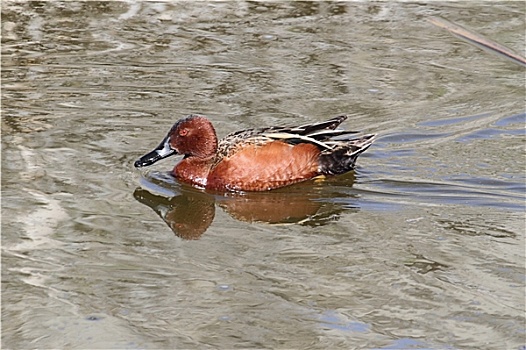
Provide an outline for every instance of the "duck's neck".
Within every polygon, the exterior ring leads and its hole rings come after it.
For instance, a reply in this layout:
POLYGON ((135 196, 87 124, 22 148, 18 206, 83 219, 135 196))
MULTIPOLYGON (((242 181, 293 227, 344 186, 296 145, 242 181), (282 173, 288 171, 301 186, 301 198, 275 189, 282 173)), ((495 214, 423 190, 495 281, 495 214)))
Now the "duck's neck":
POLYGON ((197 186, 202 187, 206 187, 208 175, 212 166, 214 158, 213 156, 206 158, 191 156, 190 157, 186 157, 177 164, 174 168, 172 173, 178 180, 184 182, 197 186))

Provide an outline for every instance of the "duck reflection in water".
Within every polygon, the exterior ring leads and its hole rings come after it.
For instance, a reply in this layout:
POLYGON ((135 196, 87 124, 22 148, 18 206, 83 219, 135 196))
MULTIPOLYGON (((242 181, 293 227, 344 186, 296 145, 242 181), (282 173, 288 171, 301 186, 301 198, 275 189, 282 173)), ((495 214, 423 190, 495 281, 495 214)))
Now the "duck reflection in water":
MULTIPOLYGON (((137 188, 134 192, 135 199, 141 203, 153 209, 163 220, 177 236, 183 239, 194 240, 199 239, 213 223, 216 204, 235 219, 246 222, 256 222, 272 224, 298 224, 312 226, 320 226, 337 220, 343 210, 358 210, 350 202, 348 194, 334 193, 331 186, 319 186, 313 185, 313 180, 275 191, 260 193, 256 192, 242 193, 215 194, 197 189, 191 186, 175 182, 172 176, 166 173, 152 172, 142 179, 142 187, 137 188)), ((348 188, 354 181, 354 174, 350 173, 339 178, 338 182, 348 188)))

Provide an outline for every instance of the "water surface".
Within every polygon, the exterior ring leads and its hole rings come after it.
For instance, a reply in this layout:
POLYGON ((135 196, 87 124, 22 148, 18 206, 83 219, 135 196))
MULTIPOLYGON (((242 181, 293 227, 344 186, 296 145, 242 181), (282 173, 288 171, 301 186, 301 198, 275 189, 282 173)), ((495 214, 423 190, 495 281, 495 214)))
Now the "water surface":
POLYGON ((522 349, 525 345, 525 216, 524 68, 471 45, 428 23, 428 16, 442 16, 524 54, 525 6, 520 2, 390 3, 116 2, 2 2, 2 348, 167 348, 522 349), (242 195, 209 193, 178 183, 167 174, 177 159, 171 158, 141 172, 133 168, 133 161, 159 143, 175 120, 193 112, 210 116, 220 136, 242 128, 309 123, 348 113, 347 128, 380 134, 377 141, 358 161, 357 171, 335 179, 308 182, 274 192, 242 195))

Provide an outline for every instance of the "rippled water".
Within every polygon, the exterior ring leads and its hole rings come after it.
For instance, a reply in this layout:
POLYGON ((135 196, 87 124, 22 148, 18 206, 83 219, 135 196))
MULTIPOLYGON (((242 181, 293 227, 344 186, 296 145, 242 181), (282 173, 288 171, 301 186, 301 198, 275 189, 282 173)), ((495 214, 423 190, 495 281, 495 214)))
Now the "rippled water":
POLYGON ((525 69, 454 37, 426 21, 429 16, 441 16, 524 53, 525 7, 521 2, 412 3, 94 2, 4 2, 2 13, 2 348, 191 348, 524 349, 525 343, 525 69), (221 136, 246 127, 300 124, 344 114, 351 116, 345 127, 379 134, 378 140, 358 161, 357 172, 333 179, 307 182, 273 192, 242 195, 208 193, 178 183, 167 174, 176 159, 166 160, 142 173, 132 168, 133 161, 157 144, 176 120, 190 112, 209 115, 221 136))

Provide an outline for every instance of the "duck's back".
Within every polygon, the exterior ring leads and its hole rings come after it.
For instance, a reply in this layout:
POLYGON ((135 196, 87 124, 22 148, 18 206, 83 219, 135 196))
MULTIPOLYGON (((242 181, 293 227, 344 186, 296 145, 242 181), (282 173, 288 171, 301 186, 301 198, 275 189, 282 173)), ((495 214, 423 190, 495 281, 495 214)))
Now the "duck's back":
POLYGON ((250 145, 261 145, 278 140, 292 144, 305 143, 312 143, 320 145, 317 141, 326 140, 337 135, 357 133, 354 131, 343 130, 333 131, 348 117, 344 116, 339 116, 326 121, 298 126, 275 126, 263 128, 258 128, 242 130, 230 133, 218 142, 218 148, 216 161, 229 157, 242 147, 250 145))

